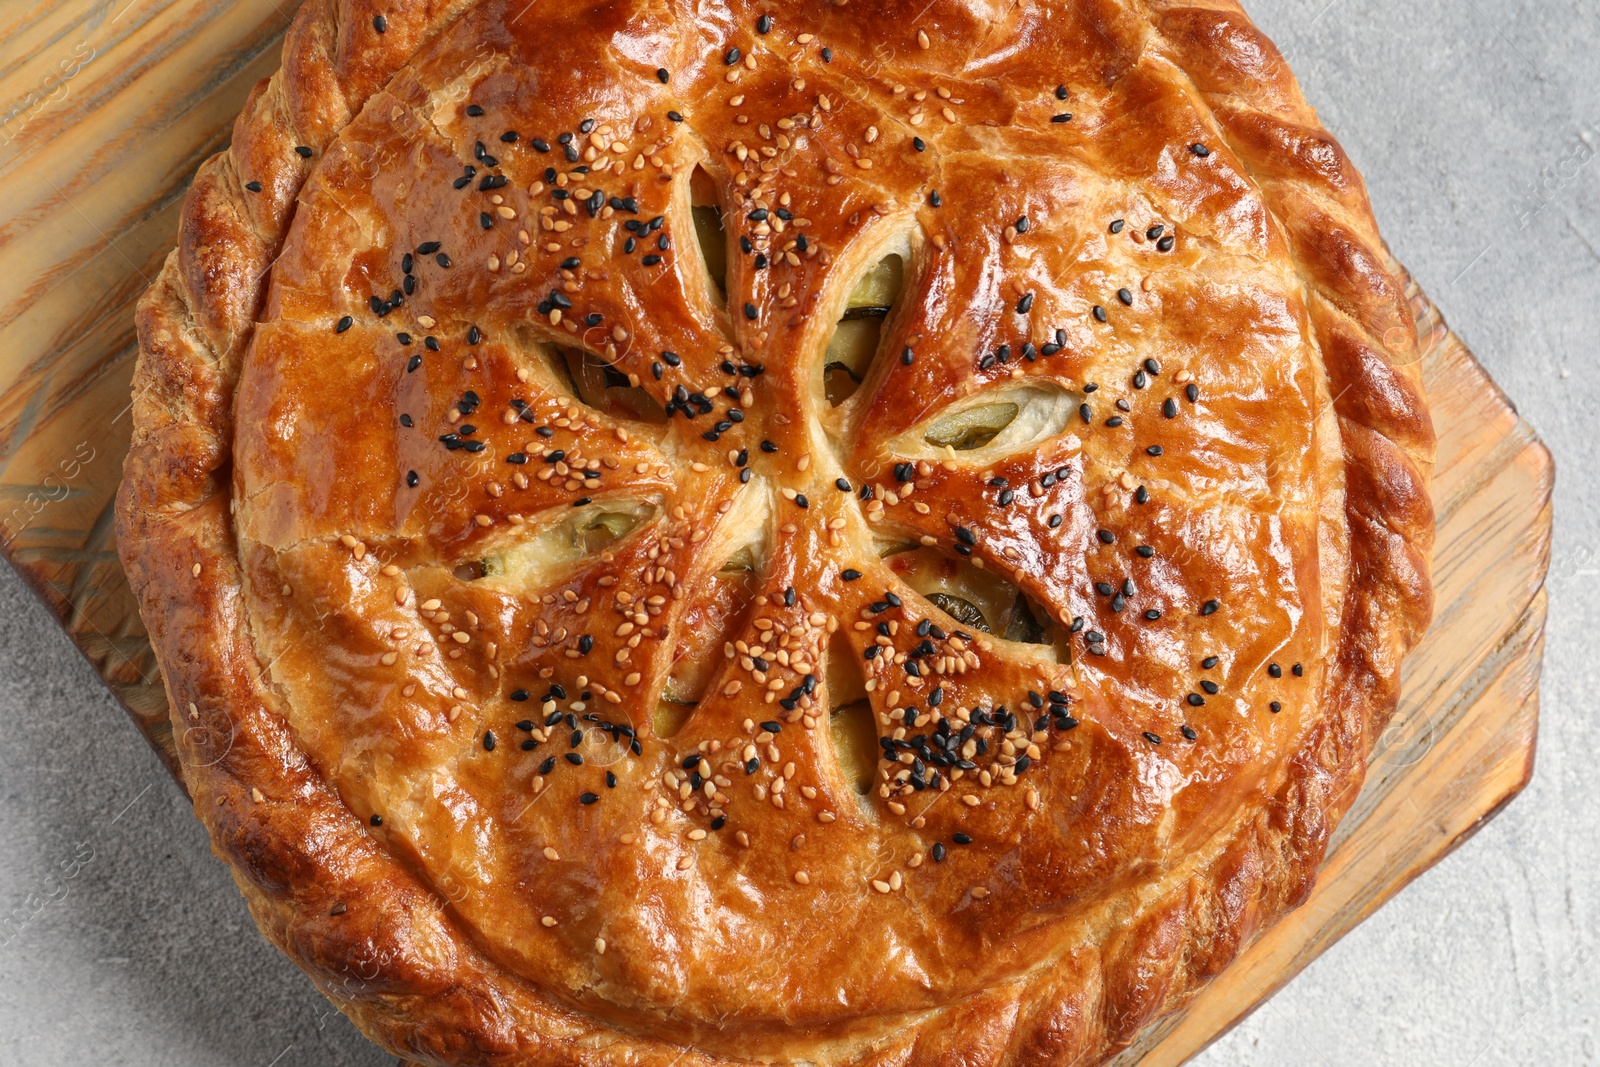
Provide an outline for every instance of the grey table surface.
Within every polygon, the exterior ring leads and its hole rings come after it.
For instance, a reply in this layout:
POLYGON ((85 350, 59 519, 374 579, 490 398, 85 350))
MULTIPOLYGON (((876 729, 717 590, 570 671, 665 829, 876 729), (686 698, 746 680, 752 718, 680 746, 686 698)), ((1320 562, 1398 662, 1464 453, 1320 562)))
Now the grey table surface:
MULTIPOLYGON (((1600 715, 1600 483, 1593 466, 1600 435, 1600 145, 1600 0, 1254 0, 1250 12, 1288 55, 1313 102, 1364 173, 1387 241, 1557 454, 1556 530, 1538 767, 1527 792, 1462 848, 1412 885, 1195 1062, 1210 1067, 1244 1064, 1586 1064, 1600 1061, 1600 904, 1600 761, 1589 749, 1600 715)), ((185 801, 134 728, 50 618, 6 567, 0 571, 0 912, 25 918, 0 930, 0 1066, 392 1065, 261 938, 185 801)))

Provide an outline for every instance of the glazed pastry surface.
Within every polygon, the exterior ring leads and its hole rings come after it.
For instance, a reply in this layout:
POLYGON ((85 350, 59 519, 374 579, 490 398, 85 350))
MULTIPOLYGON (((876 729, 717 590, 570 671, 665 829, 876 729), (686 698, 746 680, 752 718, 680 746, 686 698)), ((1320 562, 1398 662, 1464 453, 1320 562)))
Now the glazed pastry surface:
POLYGON ((195 805, 264 928, 367 1033, 401 1054, 440 1064, 1098 1064, 1185 998, 1305 894, 1398 693, 1399 661, 1428 623, 1432 431, 1416 370, 1416 335, 1356 174, 1271 47, 1233 3, 745 4, 309 1, 289 33, 283 69, 251 98, 229 151, 201 169, 174 256, 142 306, 135 439, 119 504, 119 539, 165 673, 195 805))

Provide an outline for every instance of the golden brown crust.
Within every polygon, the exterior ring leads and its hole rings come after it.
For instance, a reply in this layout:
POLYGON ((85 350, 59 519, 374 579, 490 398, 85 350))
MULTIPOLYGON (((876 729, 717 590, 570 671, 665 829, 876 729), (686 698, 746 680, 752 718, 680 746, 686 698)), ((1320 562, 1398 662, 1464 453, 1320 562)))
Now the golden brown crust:
POLYGON ((118 504, 119 544, 163 670, 195 806, 265 933, 376 1041, 426 1063, 1095 1064, 1188 997, 1306 894, 1398 694, 1400 661, 1430 619, 1431 436, 1411 319, 1353 167, 1304 101, 1280 55, 1232 2, 885 3, 785 10, 765 35, 745 3, 704 10, 642 0, 608 6, 307 0, 287 36, 283 70, 251 94, 229 147, 196 175, 176 250, 140 307, 134 439, 118 504), (992 763, 944 769, 923 809, 903 764, 879 763, 875 790, 857 802, 828 726, 830 653, 862 666, 877 733, 913 735, 953 709, 1022 708, 1021 725, 969 718, 992 763), (916 584, 968 556, 1101 641, 1055 633, 1074 659, 976 635, 907 656, 898 623, 952 622, 916 584), (643 423, 563 394, 532 344, 584 345, 662 400, 716 378, 724 360, 765 367, 714 406, 742 413, 707 444, 708 418, 643 423), (890 247, 908 253, 907 289, 884 328, 891 357, 837 410, 818 398, 810 378, 854 277, 890 247), (654 504, 656 517, 609 550, 522 586, 453 578, 459 562, 505 557, 581 495, 654 504), (674 241, 650 278, 619 250, 629 209, 553 199, 543 172, 560 131, 599 115, 574 143, 619 170, 582 180, 661 214, 674 241), (985 391, 1043 420, 1032 439, 961 460, 929 451, 920 434, 942 410, 985 391), (700 164, 769 268, 733 249, 726 311, 688 253, 687 174, 700 164), (504 703, 515 684, 570 714, 573 688, 633 733, 573 738, 583 767, 536 770, 559 744, 538 703, 504 703), (729 647, 681 733, 655 735, 655 694, 689 682, 674 659, 729 647), (431 237, 448 243, 453 266, 418 268, 416 296, 380 309, 401 259, 431 237), (746 525, 765 526, 758 576, 741 592, 716 577, 746 525), (435 439, 461 421, 465 388, 478 399, 483 459, 435 439), (748 215, 789 192, 809 249, 748 215), (450 182, 471 159, 508 179, 501 205, 450 182), (620 331, 567 330, 548 295, 566 277, 575 307, 620 331), (1153 549, 1126 614, 1108 606, 1137 542, 1153 549), (396 334, 437 324, 441 346, 414 368, 396 334), (520 447, 550 470, 522 488, 504 463, 520 447), (1221 692, 1196 705, 1205 653, 1221 653, 1221 692), (1072 726, 1025 702, 1057 689, 1071 698, 1072 726), (877 560, 874 537, 936 547, 877 560), (830 490, 835 475, 877 489, 871 502, 830 490), (397 408, 429 428, 402 434, 397 408), (619 782, 598 786, 601 752, 619 782), (663 350, 684 361, 653 377, 663 350))

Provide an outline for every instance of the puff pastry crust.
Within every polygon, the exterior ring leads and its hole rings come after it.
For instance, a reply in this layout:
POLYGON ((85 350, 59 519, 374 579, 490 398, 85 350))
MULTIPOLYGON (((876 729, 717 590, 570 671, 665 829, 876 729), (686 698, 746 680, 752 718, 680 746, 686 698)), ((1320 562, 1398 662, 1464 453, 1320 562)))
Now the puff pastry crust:
POLYGON ((163 670, 194 806, 264 931, 373 1039, 432 1064, 1096 1064, 1176 1007, 1305 895, 1398 694, 1400 661, 1430 620, 1432 430, 1418 374, 1416 333, 1355 170, 1305 102, 1281 57, 1231 0, 959 0, 762 4, 731 0, 306 0, 288 33, 282 69, 248 99, 229 148, 202 166, 184 206, 179 245, 140 306, 133 443, 118 504, 119 544, 163 670))

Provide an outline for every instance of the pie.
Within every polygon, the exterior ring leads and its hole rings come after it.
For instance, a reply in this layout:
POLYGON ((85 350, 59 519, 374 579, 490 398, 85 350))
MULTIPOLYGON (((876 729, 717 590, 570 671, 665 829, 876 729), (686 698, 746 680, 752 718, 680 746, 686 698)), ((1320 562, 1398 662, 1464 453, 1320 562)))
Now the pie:
POLYGON ((1183 1002, 1305 896, 1398 695, 1400 661, 1429 623, 1432 439, 1411 312, 1352 165, 1304 100, 1281 56, 1230 0, 926 0, 894 2, 306 0, 287 34, 282 69, 250 95, 228 149, 202 165, 184 205, 178 246, 140 306, 133 443, 117 508, 120 548, 163 670, 188 789, 261 928, 376 1042, 419 1063, 563 1065, 1052 1065, 1101 1063, 1183 1002))

